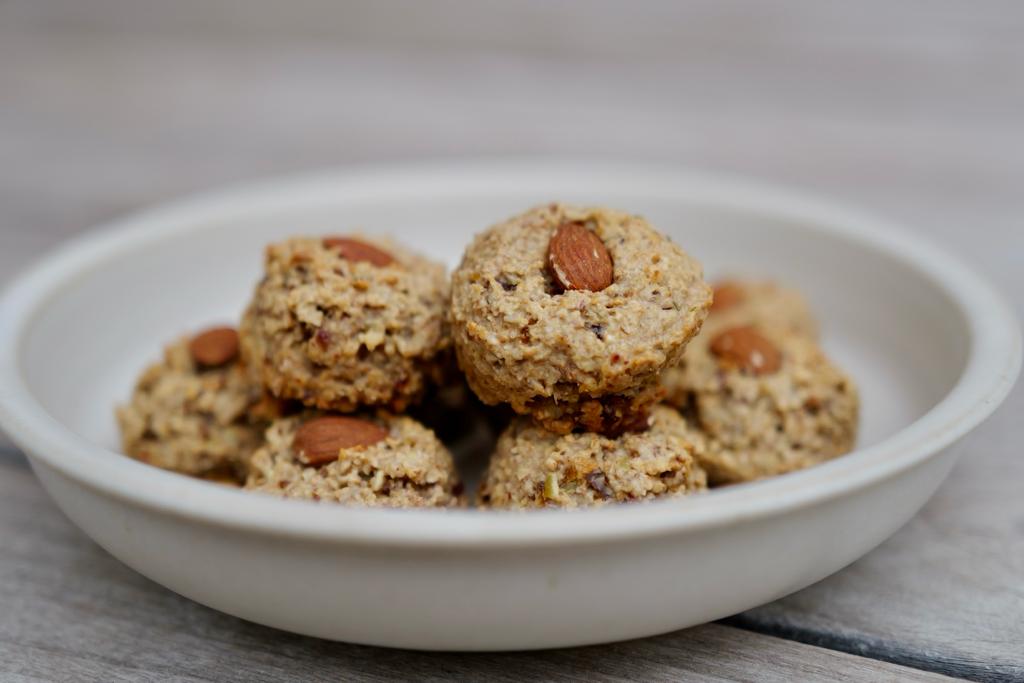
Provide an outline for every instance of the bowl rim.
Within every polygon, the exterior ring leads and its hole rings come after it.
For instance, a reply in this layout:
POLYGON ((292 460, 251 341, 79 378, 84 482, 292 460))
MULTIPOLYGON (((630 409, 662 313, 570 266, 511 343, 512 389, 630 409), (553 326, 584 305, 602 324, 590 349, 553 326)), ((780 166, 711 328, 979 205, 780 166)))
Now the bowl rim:
POLYGON ((350 543, 412 547, 481 547, 589 543, 694 531, 788 512, 844 495, 892 477, 920 463, 956 441, 990 415, 1011 390, 1021 367, 1021 329, 1007 300, 987 282, 950 254, 886 221, 831 202, 748 179, 665 164, 547 159, 505 159, 348 167, 259 181, 186 198, 126 217, 78 237, 47 254, 8 284, 0 299, 0 425, 36 466, 44 465, 100 494, 169 515, 250 532, 350 543), (578 511, 399 510, 352 508, 254 495, 153 468, 83 439, 49 415, 29 390, 20 363, 25 336, 38 312, 81 274, 108 260, 181 230, 197 230, 218 219, 301 205, 325 197, 457 196, 536 184, 540 178, 558 187, 615 187, 635 195, 690 197, 728 207, 804 222, 889 256, 922 275, 960 310, 971 341, 964 370, 952 389, 924 415, 883 441, 807 470, 685 498, 578 511))

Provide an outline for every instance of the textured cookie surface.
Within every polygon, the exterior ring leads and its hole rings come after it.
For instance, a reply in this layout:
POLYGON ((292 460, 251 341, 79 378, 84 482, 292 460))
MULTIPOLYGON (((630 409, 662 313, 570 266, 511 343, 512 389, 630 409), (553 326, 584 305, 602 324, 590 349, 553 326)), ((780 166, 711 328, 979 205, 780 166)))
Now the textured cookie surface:
POLYGON ((749 324, 766 325, 800 334, 812 339, 818 339, 818 323, 800 291, 769 281, 759 281, 735 279, 713 282, 713 301, 703 329, 707 331, 726 326, 749 324))
POLYGON ((698 456, 712 485, 742 482, 801 469, 846 453, 853 448, 857 432, 859 401, 855 383, 828 359, 814 340, 788 329, 754 325, 727 327, 712 325, 691 343, 681 366, 669 377, 669 399, 706 438, 708 447, 698 456))
POLYGON ((705 475, 695 459, 703 448, 701 439, 672 408, 656 405, 650 415, 651 426, 647 431, 623 434, 615 439, 592 433, 554 434, 538 427, 527 417, 516 418, 500 438, 478 495, 481 507, 504 508, 560 507, 571 508, 683 495, 704 489, 706 485, 705 475))
MULTIPOLYGON (((737 279, 726 279, 713 283, 713 301, 698 337, 708 339, 718 331, 743 325, 767 326, 786 332, 801 335, 813 340, 818 338, 818 323, 802 294, 796 290, 773 282, 737 279)), ((662 376, 662 384, 667 392, 666 401, 681 406, 687 404, 689 391, 687 376, 681 365, 666 369, 662 376)))
POLYGON ((244 473, 250 455, 260 444, 270 402, 265 401, 262 390, 252 382, 235 357, 229 356, 217 367, 204 367, 197 362, 190 350, 192 339, 182 339, 166 348, 163 361, 147 368, 139 378, 130 401, 116 410, 125 454, 159 467, 191 475, 232 477, 244 473))
POLYGON ((241 330, 242 354, 260 381, 276 396, 298 400, 311 407, 350 412, 361 406, 384 406, 399 412, 420 397, 451 345, 444 320, 448 301, 448 285, 444 267, 390 243, 362 238, 293 238, 266 248, 265 273, 245 314, 241 330))
POLYGON ((629 424, 660 396, 657 379, 662 370, 677 363, 688 340, 698 331, 711 302, 711 291, 697 262, 641 218, 609 209, 572 207, 556 204, 536 208, 489 229, 473 239, 453 277, 451 318, 458 359, 472 389, 486 404, 509 403, 517 413, 530 414, 551 430, 565 433, 578 425, 590 430, 613 433, 636 426, 629 424), (561 227, 574 225, 569 245, 557 242, 562 260, 552 263, 552 240, 561 227), (600 239, 596 245, 581 239, 580 226, 600 239), (586 261, 603 246, 610 258, 611 268, 603 256, 586 261), (567 288, 562 280, 572 281, 579 289, 567 288))
POLYGON ((383 432, 378 442, 336 449, 336 458, 310 466, 296 438, 305 423, 323 416, 306 414, 276 420, 266 432, 266 445, 253 454, 250 473, 244 488, 285 497, 366 506, 409 508, 418 507, 456 507, 464 504, 461 484, 450 454, 432 432, 410 418, 401 416, 364 417, 383 432))

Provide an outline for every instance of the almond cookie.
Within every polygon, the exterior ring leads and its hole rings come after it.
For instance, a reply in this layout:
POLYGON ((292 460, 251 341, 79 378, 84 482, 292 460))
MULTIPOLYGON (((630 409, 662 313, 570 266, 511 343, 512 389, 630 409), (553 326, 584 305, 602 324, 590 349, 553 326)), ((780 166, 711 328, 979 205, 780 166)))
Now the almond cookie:
POLYGON ((488 229, 473 240, 453 276, 451 318, 458 360, 472 389, 486 404, 509 403, 517 413, 530 414, 549 430, 564 433, 578 427, 612 435, 645 426, 647 408, 660 398, 659 373, 677 363, 688 340, 698 331, 712 300, 710 287, 703 281, 701 265, 641 218, 614 210, 553 204, 534 209, 488 229))
POLYGON ((451 342, 444 321, 448 298, 448 286, 444 266, 389 243, 361 238, 338 237, 316 238, 296 237, 267 247, 265 257, 265 273, 246 312, 241 329, 243 355, 259 379, 275 396, 297 400, 313 408, 349 412, 361 406, 383 406, 399 412, 420 397, 432 376, 438 372, 451 342))
POLYGON ((478 496, 480 507, 505 508, 560 507, 572 508, 683 495, 707 488, 705 474, 696 460, 704 447, 700 435, 688 427, 676 411, 664 406, 655 406, 650 413, 650 426, 647 431, 623 434, 614 439, 593 433, 557 435, 540 428, 527 418, 516 418, 499 440, 478 496))
MULTIPOLYGON (((769 281, 759 281, 728 279, 713 283, 713 300, 707 317, 698 336, 714 335, 716 331, 743 325, 763 325, 805 336, 816 341, 818 337, 818 324, 803 296, 797 291, 769 281)), ((667 392, 667 400, 677 405, 684 405, 687 401, 688 386, 684 371, 677 366, 664 371, 662 383, 667 392)))
POLYGON ((450 454, 432 432, 411 418, 398 416, 357 417, 342 415, 305 414, 276 420, 266 431, 266 444, 254 454, 245 488, 285 497, 366 506, 410 508, 417 507, 456 507, 464 505, 462 486, 450 454))
POLYGON ((803 296, 797 291, 769 281, 749 281, 730 279, 716 282, 713 286, 713 301, 703 329, 707 330, 725 325, 748 324, 763 324, 790 331, 816 340, 818 336, 818 324, 803 296))
POLYGON ((137 459, 162 468, 188 474, 214 478, 231 478, 244 473, 249 456, 261 443, 266 421, 277 409, 273 402, 265 399, 262 389, 252 381, 238 361, 238 335, 232 328, 214 328, 192 338, 183 338, 165 349, 163 361, 147 368, 137 382, 130 402, 118 408, 116 412, 125 453, 137 459))
POLYGON ((854 382, 827 359, 816 342, 799 333, 768 326, 741 325, 732 327, 714 326, 693 341, 670 386, 669 399, 707 439, 707 448, 697 456, 712 485, 742 482, 806 468, 852 450, 857 433, 859 402, 854 382))

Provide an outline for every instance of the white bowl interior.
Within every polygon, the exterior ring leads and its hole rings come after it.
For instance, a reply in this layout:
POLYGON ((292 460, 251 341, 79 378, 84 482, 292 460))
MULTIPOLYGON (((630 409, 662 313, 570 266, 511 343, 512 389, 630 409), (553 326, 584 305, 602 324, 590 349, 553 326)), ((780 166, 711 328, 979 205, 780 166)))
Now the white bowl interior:
POLYGON ((654 634, 725 616, 802 588, 854 560, 900 527, 931 495, 955 462, 956 449, 942 449, 987 416, 1009 390, 1020 366, 1021 344, 1017 323, 1000 295, 942 251, 839 207, 740 181, 663 168, 614 164, 505 162, 355 170, 281 181, 193 200, 134 218, 58 251, 17 281, 0 301, 0 421, 29 455, 43 484, 66 513, 103 547, 148 577, 204 604, 261 623, 310 635, 371 644, 432 649, 514 649, 580 645, 654 634), (599 509, 580 514, 354 509, 246 494, 157 470, 118 455, 113 406, 128 397, 134 378, 168 340, 210 323, 236 320, 259 274, 262 244, 289 234, 361 231, 391 234, 453 266, 471 233, 526 207, 553 199, 622 207, 645 215, 706 263, 709 274, 776 278, 804 290, 820 316, 829 352, 859 381, 863 400, 861 451, 804 472, 685 499, 599 509), (381 604, 402 605, 400 620, 381 604))
MULTIPOLYGON (((85 440, 116 450, 118 442, 112 407, 128 397, 134 378, 145 364, 157 358, 163 343, 206 324, 237 319, 259 274, 263 244, 287 235, 358 231, 391 235, 454 267, 471 234, 500 219, 557 196, 549 189, 524 188, 468 192, 453 197, 414 191, 386 198, 350 192, 311 193, 220 212, 213 219, 188 210, 168 219, 172 228, 127 243, 49 298, 38 311, 23 338, 21 365, 28 387, 49 414, 85 440)), ((858 381, 862 396, 861 446, 876 444, 927 412, 952 388, 965 366, 970 341, 963 314, 935 282, 903 262, 841 233, 820 230, 799 218, 684 191, 674 198, 615 191, 588 191, 567 187, 556 198, 576 203, 602 203, 642 214, 701 260, 710 276, 729 274, 774 278, 803 290, 821 319, 826 349, 858 381)))

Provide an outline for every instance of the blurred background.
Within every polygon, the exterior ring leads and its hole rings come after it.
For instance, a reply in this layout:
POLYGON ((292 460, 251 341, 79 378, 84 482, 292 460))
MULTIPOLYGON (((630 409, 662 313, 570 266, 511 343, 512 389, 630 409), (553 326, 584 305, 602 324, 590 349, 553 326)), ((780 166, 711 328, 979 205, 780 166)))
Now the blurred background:
MULTIPOLYGON (((52 245, 91 226, 159 201, 241 180, 328 166, 423 159, 537 155, 666 161, 759 177, 821 193, 908 224, 987 274, 1024 311, 1024 4, 1016 0, 817 1, 523 0, 516 2, 481 1, 177 0, 173 2, 0 0, 0 284, 52 245)), ((1023 673, 1024 509, 1018 486, 1024 475, 1018 424, 1024 401, 1019 388, 999 413, 960 447, 971 451, 923 513, 888 543, 848 570, 790 598, 739 618, 749 628, 933 669, 935 659, 977 676, 1023 673)), ((77 548, 65 561, 69 577, 98 562, 153 601, 178 600, 165 608, 194 626, 220 617, 170 596, 118 566, 73 530, 64 540, 77 548)), ((0 628, 0 642, 45 643, 57 611, 0 628)), ((25 469, 24 462, 0 436, 1 463, 25 469)), ((25 518, 19 547, 31 548, 40 534, 25 518)), ((63 524, 39 492, 37 517, 63 524)), ((21 590, 14 574, 0 572, 0 590, 21 590)))
MULTIPOLYGON (((976 235, 1023 246, 1019 218, 1023 210, 1024 10, 1019 2, 912 1, 899 3, 792 0, 768 3, 709 0, 705 2, 526 0, 513 3, 493 1, 176 0, 172 2, 4 0, 0 5, 0 199, 3 235, 0 274, 66 234, 151 202, 252 177, 332 165, 441 157, 557 155, 669 160, 716 170, 736 171, 821 191, 917 225, 979 263, 986 254, 976 235)), ((1001 249, 996 256, 1007 269, 1020 250, 1001 249)))

